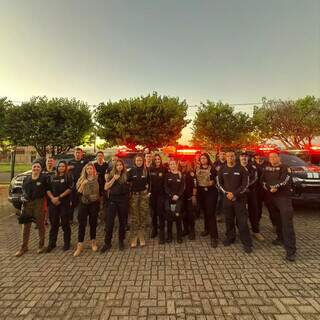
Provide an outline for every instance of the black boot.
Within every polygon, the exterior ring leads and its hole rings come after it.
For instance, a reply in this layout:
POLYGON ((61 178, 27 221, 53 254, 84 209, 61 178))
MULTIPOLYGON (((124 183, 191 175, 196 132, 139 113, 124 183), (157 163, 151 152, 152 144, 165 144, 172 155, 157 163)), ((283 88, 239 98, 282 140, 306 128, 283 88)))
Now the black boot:
POLYGON ((191 229, 189 233, 189 240, 195 240, 195 230, 193 229, 191 229))
POLYGON ((47 248, 45 249, 45 253, 50 253, 55 247, 56 249, 56 245, 54 244, 49 244, 47 248))
POLYGON ((124 242, 123 240, 119 240, 119 250, 122 251, 125 249, 124 242))
POLYGON ((205 230, 206 231, 201 232, 201 236, 204 237, 208 236, 209 234, 209 232, 205 230))
POLYGON ((100 252, 101 254, 106 252, 110 250, 111 248, 111 244, 103 244, 105 245, 101 248, 100 252))
POLYGON ((152 238, 158 237, 156 236, 158 235, 157 228, 153 228, 151 235, 151 239, 152 238))
POLYGON ((218 244, 218 239, 212 238, 211 239, 211 247, 213 248, 217 248, 218 244))
POLYGON ((182 236, 184 237, 188 235, 189 235, 189 230, 185 228, 182 233, 182 236))
POLYGON ((160 230, 159 235, 159 244, 164 244, 165 243, 165 239, 164 230, 160 230))
POLYGON ((63 247, 64 252, 65 251, 68 251, 70 248, 70 243, 65 243, 63 247))

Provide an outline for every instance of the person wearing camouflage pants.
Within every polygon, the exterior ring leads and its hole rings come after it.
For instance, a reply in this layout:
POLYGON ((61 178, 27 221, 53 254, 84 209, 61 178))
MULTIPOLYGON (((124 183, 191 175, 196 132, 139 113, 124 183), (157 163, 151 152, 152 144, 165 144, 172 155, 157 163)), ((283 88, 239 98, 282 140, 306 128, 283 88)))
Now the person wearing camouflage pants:
POLYGON ((131 239, 131 246, 132 248, 136 247, 139 240, 140 246, 145 246, 145 233, 146 225, 148 217, 149 209, 149 188, 150 180, 149 173, 147 169, 144 164, 144 159, 143 155, 137 154, 134 160, 134 166, 128 173, 128 181, 130 184, 131 195, 130 200, 130 215, 131 219, 130 223, 131 239))

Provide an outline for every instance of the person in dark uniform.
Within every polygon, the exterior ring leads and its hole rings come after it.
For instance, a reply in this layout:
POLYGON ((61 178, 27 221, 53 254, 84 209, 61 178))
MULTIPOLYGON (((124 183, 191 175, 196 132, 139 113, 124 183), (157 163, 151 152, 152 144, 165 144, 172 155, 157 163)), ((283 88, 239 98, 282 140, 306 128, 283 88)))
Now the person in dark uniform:
MULTIPOLYGON (((258 153, 254 154, 254 158, 253 162, 257 168, 258 172, 258 178, 259 182, 261 181, 261 177, 263 170, 267 163, 267 160, 258 153)), ((257 192, 257 198, 258 212, 259 220, 261 219, 262 215, 262 211, 264 199, 264 196, 265 192, 261 183, 258 183, 257 192)), ((276 226, 275 228, 276 223, 270 212, 269 211, 269 216, 275 232, 276 228, 276 226)))
POLYGON ((285 165, 281 163, 279 154, 275 152, 271 152, 269 155, 269 163, 264 168, 261 178, 261 182, 265 191, 265 203, 268 209, 275 219, 276 223, 276 229, 277 237, 273 242, 274 245, 284 245, 286 252, 286 259, 294 262, 296 253, 296 239, 293 221, 293 212, 292 201, 289 197, 290 193, 290 185, 291 181, 290 174, 290 169, 285 165))
POLYGON ((223 243, 225 246, 229 246, 234 242, 236 237, 235 220, 236 218, 241 241, 244 247, 244 251, 247 253, 252 253, 252 241, 248 225, 248 215, 246 207, 246 198, 245 193, 249 185, 249 175, 247 169, 236 162, 235 151, 228 151, 226 154, 226 165, 220 168, 217 180, 218 186, 224 195, 223 202, 223 209, 225 214, 226 232, 226 238, 223 243))
POLYGON ((134 166, 128 173, 127 177, 130 184, 130 189, 131 193, 130 200, 130 211, 131 219, 130 223, 131 241, 131 248, 136 248, 139 241, 141 247, 145 246, 146 242, 145 241, 146 223, 147 225, 149 210, 149 201, 150 179, 149 170, 145 167, 144 158, 143 154, 137 154, 134 159, 134 166))
POLYGON ((195 172, 192 170, 192 166, 190 162, 183 158, 182 157, 179 164, 181 173, 185 176, 185 181, 186 187, 182 198, 183 200, 182 210, 183 220, 183 231, 182 236, 189 236, 189 240, 195 240, 195 229, 196 211, 197 199, 196 201, 197 193, 197 181, 195 172))
POLYGON ((105 184, 105 191, 108 192, 108 203, 106 219, 105 236, 105 241, 104 245, 101 250, 101 254, 111 249, 111 244, 113 235, 114 223, 116 216, 118 216, 119 224, 119 249, 123 251, 125 247, 124 245, 125 233, 127 210, 127 202, 129 190, 129 186, 127 182, 127 173, 126 168, 122 160, 117 160, 114 165, 112 170, 109 174, 107 180, 105 184))
POLYGON ((31 175, 28 175, 24 180, 22 186, 22 205, 21 214, 19 217, 19 224, 22 224, 22 234, 23 238, 20 250, 16 252, 15 256, 19 257, 28 251, 28 246, 32 222, 36 223, 39 235, 39 244, 38 253, 43 253, 45 250, 44 243, 45 245, 45 222, 44 201, 48 188, 46 175, 42 173, 42 161, 36 160, 33 162, 31 175))
POLYGON ((164 180, 167 170, 163 165, 161 156, 157 153, 154 157, 154 161, 153 165, 149 168, 151 192, 150 199, 151 206, 152 212, 152 229, 151 238, 155 238, 158 234, 158 225, 159 227, 159 243, 164 245, 165 241, 165 223, 164 200, 165 195, 164 188, 164 180))
POLYGON ((170 160, 169 165, 169 170, 166 175, 164 185, 166 197, 165 201, 165 205, 167 228, 167 241, 168 243, 172 242, 172 230, 173 222, 176 221, 177 239, 177 243, 182 243, 182 214, 183 196, 185 189, 185 176, 178 170, 178 166, 176 160, 170 160))
POLYGON ((56 246, 58 232, 60 224, 64 233, 64 251, 69 250, 70 248, 71 230, 69 218, 70 204, 70 196, 72 192, 73 186, 73 182, 71 176, 67 172, 67 163, 64 161, 60 161, 57 166, 55 175, 50 175, 48 182, 48 192, 47 192, 49 200, 48 204, 49 208, 49 216, 50 224, 49 241, 48 246, 46 250, 47 253, 51 252, 56 246))
MULTIPOLYGON (((49 184, 50 178, 51 176, 55 175, 56 171, 55 170, 55 160, 52 158, 54 157, 48 157, 45 162, 45 166, 42 172, 47 176, 48 182, 49 184)), ((45 219, 45 224, 47 227, 48 223, 49 209, 48 205, 49 201, 49 197, 47 195, 44 199, 44 203, 45 219)))
POLYGON ((216 187, 216 179, 217 173, 211 162, 209 155, 207 153, 203 153, 200 158, 200 165, 196 172, 197 181, 198 183, 198 191, 199 197, 200 207, 204 213, 204 230, 201 234, 201 236, 205 236, 210 235, 211 241, 211 245, 214 249, 218 246, 218 233, 216 215, 215 213, 218 195, 218 191, 216 187))
POLYGON ((259 216, 257 199, 258 195, 258 187, 259 183, 258 176, 258 172, 257 168, 253 163, 249 162, 249 156, 246 152, 242 152, 239 158, 240 164, 248 170, 249 176, 249 186, 246 192, 247 201, 249 217, 250 222, 253 235, 258 241, 264 241, 264 237, 260 234, 260 220, 261 216, 259 216))
POLYGON ((104 188, 106 180, 105 181, 105 176, 108 171, 108 165, 106 161, 105 162, 104 154, 102 151, 98 151, 96 155, 96 160, 94 163, 95 168, 98 176, 99 189, 100 195, 100 205, 99 216, 100 220, 104 221, 105 216, 104 218, 105 211, 104 209, 106 205, 104 188))
POLYGON ((74 159, 70 160, 68 164, 68 170, 72 177, 74 184, 74 189, 71 196, 70 218, 70 223, 73 224, 74 215, 74 211, 75 211, 79 204, 79 198, 78 193, 75 187, 80 176, 83 168, 88 162, 87 160, 83 158, 83 150, 80 148, 76 148, 74 152, 74 159))
MULTIPOLYGON (((222 222, 223 220, 222 208, 223 204, 223 195, 221 191, 219 189, 218 192, 218 197, 216 209, 217 222, 222 222)), ((218 172, 221 167, 226 164, 226 155, 224 150, 220 150, 217 156, 217 158, 213 165, 216 171, 218 172)))

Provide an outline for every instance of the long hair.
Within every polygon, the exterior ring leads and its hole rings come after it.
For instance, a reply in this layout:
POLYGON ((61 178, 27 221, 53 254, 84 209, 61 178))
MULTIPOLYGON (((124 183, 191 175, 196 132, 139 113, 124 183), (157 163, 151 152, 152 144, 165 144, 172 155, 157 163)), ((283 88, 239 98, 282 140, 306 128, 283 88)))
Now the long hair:
POLYGON ((68 165, 66 161, 64 160, 60 160, 57 165, 55 169, 55 175, 58 176, 59 176, 59 169, 58 171, 59 165, 63 163, 65 166, 64 176, 65 175, 69 174, 68 173, 68 165))
POLYGON ((193 168, 191 162, 189 160, 185 160, 186 164, 185 171, 183 171, 183 167, 182 169, 181 165, 179 161, 178 169, 179 171, 189 173, 193 171, 193 168))
MULTIPOLYGON (((203 158, 203 156, 207 159, 207 163, 209 167, 210 165, 212 168, 212 163, 210 157, 208 153, 202 153, 199 159, 200 160, 202 156, 203 158)), ((200 163, 200 168, 202 168, 201 160, 200 163)))
POLYGON ((118 159, 113 166, 111 171, 108 177, 108 181, 110 181, 113 177, 114 175, 118 173, 117 169, 116 168, 117 164, 120 163, 122 164, 123 168, 121 172, 120 177, 118 181, 121 183, 126 183, 127 181, 127 172, 126 167, 123 161, 119 159, 118 159))
POLYGON ((133 164, 135 168, 137 168, 136 164, 136 160, 138 157, 142 158, 143 162, 142 169, 143 167, 143 175, 146 176, 147 176, 148 171, 147 170, 145 163, 144 155, 139 153, 138 154, 137 153, 133 159, 133 164))
POLYGON ((163 163, 161 155, 158 153, 156 153, 153 158, 152 165, 153 169, 154 168, 156 167, 155 160, 156 157, 159 157, 161 162, 160 165, 161 168, 163 165, 163 163))
POLYGON ((88 167, 92 167, 93 171, 93 175, 96 179, 97 177, 97 173, 94 165, 92 162, 88 162, 83 168, 81 172, 80 178, 79 178, 77 182, 76 187, 78 191, 78 192, 82 193, 83 191, 84 185, 87 183, 88 179, 88 175, 86 171, 86 170, 88 167))

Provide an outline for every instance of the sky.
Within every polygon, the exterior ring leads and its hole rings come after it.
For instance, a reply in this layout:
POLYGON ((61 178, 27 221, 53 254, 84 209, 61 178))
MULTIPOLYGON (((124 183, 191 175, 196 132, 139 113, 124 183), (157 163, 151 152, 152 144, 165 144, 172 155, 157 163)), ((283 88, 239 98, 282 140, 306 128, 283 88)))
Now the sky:
MULTIPOLYGON (((6 96, 14 101, 23 101, 40 94, 50 97, 75 97, 91 104, 143 95, 156 91, 161 94, 180 97, 193 106, 208 99, 236 104, 260 102, 262 97, 292 99, 308 95, 320 96, 320 0, 123 0, 46 0, 0 0, 0 96, 6 96)), ((236 110, 252 112, 252 105, 235 105, 236 110)), ((183 131, 183 143, 190 138, 191 126, 183 131)), ((197 108, 190 108, 187 115, 191 120, 194 116, 197 108)))

